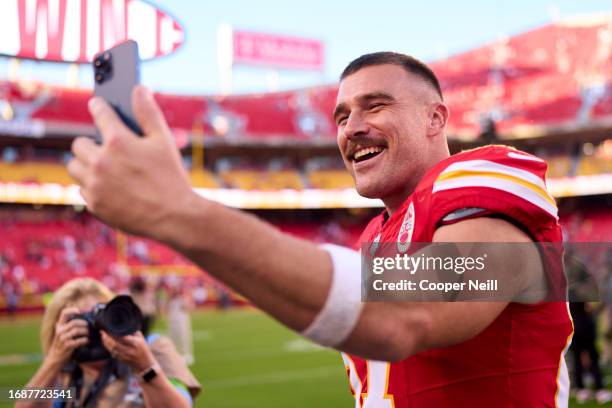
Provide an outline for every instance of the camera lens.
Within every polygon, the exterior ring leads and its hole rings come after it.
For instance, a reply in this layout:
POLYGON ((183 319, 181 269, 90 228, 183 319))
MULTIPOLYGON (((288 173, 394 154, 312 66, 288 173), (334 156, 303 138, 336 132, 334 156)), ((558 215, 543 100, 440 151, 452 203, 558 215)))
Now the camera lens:
POLYGON ((142 313, 138 307, 129 296, 122 295, 113 299, 96 318, 96 324, 110 334, 117 336, 122 336, 132 334, 139 330, 142 325, 142 313))
POLYGON ((95 76, 94 77, 97 84, 102 84, 106 80, 112 76, 112 56, 109 52, 105 52, 97 56, 93 62, 95 76))

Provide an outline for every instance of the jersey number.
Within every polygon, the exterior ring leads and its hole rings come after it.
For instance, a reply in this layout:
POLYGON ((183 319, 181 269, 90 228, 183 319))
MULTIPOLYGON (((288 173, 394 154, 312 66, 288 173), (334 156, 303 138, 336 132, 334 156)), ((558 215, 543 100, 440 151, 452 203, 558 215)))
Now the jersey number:
POLYGON ((390 363, 381 361, 366 360, 366 368, 365 373, 358 373, 355 366, 354 361, 349 357, 344 360, 348 363, 349 375, 349 381, 351 382, 356 401, 356 408, 395 408, 393 396, 388 393, 390 369, 390 363), (358 374, 364 374, 363 377, 358 374))

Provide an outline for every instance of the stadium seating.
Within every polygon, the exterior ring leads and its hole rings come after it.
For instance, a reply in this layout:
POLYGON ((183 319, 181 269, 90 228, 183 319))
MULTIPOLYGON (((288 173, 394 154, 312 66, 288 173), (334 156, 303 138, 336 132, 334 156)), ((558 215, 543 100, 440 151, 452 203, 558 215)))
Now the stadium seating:
MULTIPOLYGON (((203 274, 181 255, 158 243, 137 237, 119 235, 87 213, 81 213, 65 208, 60 210, 31 210, 5 211, 0 214, 0 228, 3 232, 3 238, 0 242, 0 280, 6 282, 17 281, 21 294, 27 294, 21 302, 30 306, 40 303, 40 297, 34 296, 54 289, 67 280, 79 276, 91 276, 102 280, 118 291, 130 276, 125 274, 125 265, 135 274, 151 274, 159 276, 177 275, 190 276, 203 279, 210 286, 218 285, 213 279, 203 274)), ((606 206, 599 204, 594 206, 584 205, 561 214, 561 221, 569 242, 608 242, 612 228, 612 217, 606 206)), ((333 242, 349 246, 355 246, 364 224, 356 223, 347 224, 339 219, 325 222, 303 221, 296 218, 292 221, 275 221, 275 225, 284 232, 315 242, 333 242)), ((0 309, 4 302, 0 293, 0 309)))
MULTIPOLYGON (((432 68, 439 78, 451 111, 449 126, 451 137, 474 139, 478 137, 482 117, 492 117, 496 122, 498 131, 511 134, 517 130, 537 126, 555 126, 612 118, 612 83, 610 73, 610 53, 600 52, 593 56, 593 51, 600 48, 600 31, 607 29, 604 21, 597 22, 577 20, 548 25, 432 63, 432 68)), ((195 122, 203 122, 205 135, 265 141, 278 139, 288 141, 307 141, 315 138, 333 142, 336 128, 330 116, 336 101, 337 85, 330 85, 274 93, 220 96, 210 95, 188 96, 161 94, 155 96, 172 128, 191 132, 195 122), (221 117, 224 126, 216 126, 214 122, 221 117)), ((90 124, 91 120, 86 108, 86 102, 91 94, 91 90, 77 90, 32 83, 23 84, 0 81, 0 98, 11 103, 29 105, 43 94, 48 96, 42 106, 35 109, 32 118, 53 122, 80 124, 90 124)))
POLYGON ((567 236, 566 237, 569 242, 609 242, 612 235, 612 214, 609 210, 609 204, 586 205, 581 205, 568 211, 562 211, 560 215, 560 222, 567 236))
POLYGON ((288 170, 266 171, 243 169, 228 170, 219 174, 220 178, 227 187, 245 190, 278 190, 287 189, 302 190, 304 187, 300 173, 296 170, 288 170))
POLYGON ((33 116, 35 118, 49 121, 66 122, 73 122, 79 124, 86 124, 91 123, 91 117, 87 109, 87 105, 86 101, 91 97, 91 91, 87 90, 81 90, 67 89, 58 87, 54 87, 50 89, 51 97, 48 103, 42 108, 36 111, 33 116))
POLYGON ((351 176, 346 170, 330 169, 324 169, 320 170, 316 170, 310 171, 307 175, 307 177, 310 187, 318 189, 337 189, 350 188, 354 187, 354 182, 351 176))
POLYGON ((607 85, 605 93, 599 101, 593 108, 593 117, 598 118, 608 117, 612 116, 612 81, 609 81, 607 85))
POLYGON ((560 178, 569 176, 571 167, 572 158, 568 155, 556 155, 554 156, 545 158, 547 162, 548 166, 546 177, 549 178, 560 178))
POLYGON ((69 175, 65 166, 59 163, 39 162, 20 162, 12 163, 0 162, 0 181, 5 182, 46 183, 55 183, 63 185, 67 185, 74 184, 74 180, 69 175))
POLYGON ((126 241, 127 252, 125 260, 129 266, 141 266, 146 267, 155 266, 174 267, 191 265, 185 258, 169 248, 154 241, 137 237, 129 236, 126 241))
MULTIPOLYGON (((3 232, 3 237, 0 241, 0 281, 17 272, 23 290, 43 291, 52 290, 71 278, 79 276, 88 276, 107 280, 115 275, 121 264, 125 264, 138 273, 180 273, 186 271, 199 274, 192 264, 181 255, 159 243, 138 237, 119 235, 113 230, 86 213, 77 213, 67 208, 62 210, 24 210, 11 213, 4 212, 0 214, 0 228, 3 232)), ((359 224, 341 228, 333 223, 296 222, 277 225, 281 230, 300 237, 318 242, 334 242, 346 245, 355 245, 363 225, 359 224)))
POLYGON ((577 175, 591 175, 607 173, 612 173, 612 160, 602 157, 594 155, 582 155, 579 161, 577 169, 577 175))
POLYGON ((99 223, 81 223, 76 221, 56 220, 45 221, 5 223, 2 226, 6 238, 0 241, 0 252, 11 259, 11 265, 22 267, 27 279, 38 282, 38 286, 55 287, 72 277, 85 275, 99 278, 108 272, 108 268, 115 260, 115 249, 110 235, 103 231, 108 228, 99 223), (104 237, 110 238, 107 242, 104 237))
MULTIPOLYGON (((301 190, 305 188, 322 189, 337 189, 354 188, 353 179, 345 169, 311 166, 307 165, 305 169, 292 169, 266 170, 242 168, 221 171, 217 174, 205 169, 192 169, 189 174, 193 187, 213 189, 222 187, 248 190, 279 190, 286 189, 301 190)), ((612 161, 603 153, 603 149, 599 149, 589 155, 582 153, 573 156, 568 153, 551 153, 541 149, 536 153, 546 160, 548 164, 547 178, 560 178, 578 175, 592 175, 608 173, 612 173, 612 161)), ((0 182, 39 183, 54 183, 62 185, 69 185, 74 184, 74 180, 69 176, 65 165, 57 162, 28 160, 30 161, 0 162, 0 182)))
POLYGON ((219 185, 214 174, 209 171, 200 169, 190 171, 190 176, 191 182, 194 187, 203 188, 218 188, 219 185))

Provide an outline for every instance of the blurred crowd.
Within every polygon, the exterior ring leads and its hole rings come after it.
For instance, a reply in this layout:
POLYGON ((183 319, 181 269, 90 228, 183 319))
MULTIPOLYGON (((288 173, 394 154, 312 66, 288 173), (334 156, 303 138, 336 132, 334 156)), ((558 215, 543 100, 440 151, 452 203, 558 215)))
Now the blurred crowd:
MULTIPOLYGON (((245 300, 195 267, 180 255, 157 243, 136 237, 119 234, 85 212, 65 207, 38 209, 0 208, 0 230, 6 239, 0 240, 0 312, 13 315, 19 311, 40 310, 60 285, 74 277, 94 277, 116 294, 131 294, 145 316, 145 334, 160 314, 167 318, 169 336, 188 365, 194 361, 189 313, 196 308, 206 306, 224 309, 236 305, 246 305, 245 300)), ((591 199, 587 205, 581 199, 565 199, 560 207, 565 242, 570 244, 566 249, 566 270, 575 332, 567 359, 577 401, 583 402, 594 399, 600 402, 612 401, 612 393, 605 389, 605 371, 612 368, 612 251, 608 243, 612 226, 609 199, 591 199)), ((349 246, 358 241, 359 232, 363 227, 361 220, 369 217, 369 213, 329 212, 322 217, 321 212, 300 214, 274 213, 273 218, 266 212, 257 213, 285 232, 317 242, 332 242, 349 246)))
MULTIPOLYGON (((245 303, 240 297, 229 291, 221 284, 196 268, 181 255, 156 242, 118 233, 85 212, 66 207, 45 207, 40 209, 20 207, 2 207, 0 211, 0 232, 5 239, 0 240, 0 312, 13 313, 18 310, 41 310, 45 297, 67 281, 76 277, 92 277, 102 282, 115 293, 127 293, 133 276, 140 276, 146 283, 147 289, 155 293, 156 304, 159 310, 165 310, 167 301, 178 290, 196 307, 208 305, 221 307, 245 303)), ((359 222, 346 226, 341 217, 330 213, 328 222, 317 223, 316 218, 299 221, 280 217, 274 221, 278 228, 286 232, 317 242, 332 242, 344 245, 353 245, 363 225, 359 222)))

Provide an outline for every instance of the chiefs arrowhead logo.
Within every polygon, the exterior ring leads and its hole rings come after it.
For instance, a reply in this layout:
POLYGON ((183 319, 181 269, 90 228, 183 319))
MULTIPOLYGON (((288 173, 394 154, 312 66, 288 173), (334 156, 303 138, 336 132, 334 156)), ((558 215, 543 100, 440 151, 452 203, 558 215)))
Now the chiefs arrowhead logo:
POLYGON ((407 210, 398 235, 397 246, 399 252, 404 253, 408 250, 411 241, 415 223, 415 219, 414 206, 412 202, 411 202, 407 210))

